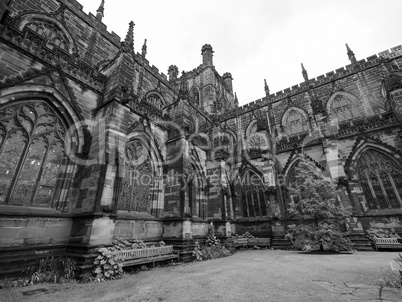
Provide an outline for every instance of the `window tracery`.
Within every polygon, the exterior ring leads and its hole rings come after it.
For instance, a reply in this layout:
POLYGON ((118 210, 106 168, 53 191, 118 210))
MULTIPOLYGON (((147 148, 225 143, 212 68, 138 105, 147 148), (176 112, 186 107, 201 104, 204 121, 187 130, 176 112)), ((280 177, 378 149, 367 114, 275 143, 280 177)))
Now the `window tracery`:
POLYGON ((25 26, 38 34, 44 38, 47 44, 46 44, 48 48, 53 49, 53 46, 56 46, 68 52, 69 50, 69 40, 61 30, 54 24, 47 22, 44 20, 33 20, 25 26))
POLYGON ((162 109, 164 106, 164 104, 162 100, 157 94, 153 93, 152 93, 147 97, 146 102, 149 104, 158 109, 162 109))
POLYGON ((146 148, 145 148, 140 140, 133 140, 126 145, 125 174, 122 186, 121 198, 119 199, 118 210, 129 211, 150 212, 150 203, 152 199, 152 190, 154 183, 153 172, 146 148))
POLYGON ((402 176, 401 171, 397 164, 389 157, 375 150, 367 150, 362 154, 357 163, 357 170, 358 178, 363 190, 369 209, 375 209, 398 208, 402 207, 402 176))
POLYGON ((55 199, 56 185, 59 174, 66 170, 68 161, 65 151, 65 145, 66 127, 54 110, 45 101, 33 101, 29 102, 22 102, 17 104, 7 105, 0 109, 0 203, 29 206, 52 206, 55 199))
POLYGON ((358 108, 356 102, 352 100, 352 98, 350 95, 349 97, 344 94, 336 94, 335 96, 331 98, 329 105, 329 112, 331 119, 337 118, 338 122, 347 121, 359 116, 358 108))
POLYGON ((288 135, 294 135, 300 133, 305 132, 309 130, 309 124, 307 116, 302 111, 302 110, 294 108, 290 108, 285 114, 283 118, 282 124, 284 128, 285 133, 288 135))
POLYGON ((241 195, 243 210, 243 216, 251 218, 256 217, 266 217, 268 213, 267 212, 267 202, 265 194, 265 188, 261 178, 254 173, 247 171, 244 175, 242 180, 241 191, 241 195))

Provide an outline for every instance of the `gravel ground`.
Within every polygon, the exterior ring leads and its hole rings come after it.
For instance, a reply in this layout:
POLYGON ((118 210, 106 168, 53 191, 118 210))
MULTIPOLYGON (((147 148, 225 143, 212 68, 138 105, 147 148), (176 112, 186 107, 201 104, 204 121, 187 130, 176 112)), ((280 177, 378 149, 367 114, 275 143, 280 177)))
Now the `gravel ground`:
POLYGON ((350 301, 320 285, 324 282, 365 284, 370 285, 381 285, 381 279, 389 268, 389 262, 396 257, 398 253, 386 252, 358 252, 354 254, 307 254, 294 251, 264 250, 246 250, 241 251, 230 257, 208 261, 185 264, 143 271, 135 275, 125 274, 123 279, 101 283, 52 285, 40 284, 30 287, 4 290, 0 290, 0 301, 36 302, 57 301, 80 302, 94 302, 113 301, 117 302, 132 301, 184 301, 298 301, 350 301), (28 296, 22 294, 25 290, 46 289, 46 293, 41 292, 28 296))

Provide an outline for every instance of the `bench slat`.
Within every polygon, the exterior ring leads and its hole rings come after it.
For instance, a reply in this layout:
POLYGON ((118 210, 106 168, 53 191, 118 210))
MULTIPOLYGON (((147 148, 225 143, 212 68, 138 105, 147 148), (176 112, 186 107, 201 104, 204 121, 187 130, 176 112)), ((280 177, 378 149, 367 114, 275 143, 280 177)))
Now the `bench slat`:
POLYGON ((122 264, 123 267, 134 265, 144 264, 149 263, 166 260, 173 259, 178 259, 179 255, 175 254, 168 254, 170 255, 165 255, 154 257, 140 259, 130 260, 124 261, 122 264))

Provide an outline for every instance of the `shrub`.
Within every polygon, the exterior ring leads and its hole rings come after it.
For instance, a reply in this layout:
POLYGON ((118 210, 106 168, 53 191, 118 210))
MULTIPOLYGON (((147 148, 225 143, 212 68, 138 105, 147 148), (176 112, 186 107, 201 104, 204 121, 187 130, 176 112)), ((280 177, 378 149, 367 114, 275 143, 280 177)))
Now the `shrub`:
POLYGON ((197 261, 209 260, 229 256, 233 254, 228 248, 221 244, 220 240, 216 238, 212 222, 209 228, 205 246, 201 246, 199 242, 195 240, 194 250, 193 248, 192 254, 197 261))
POLYGON ((197 261, 201 261, 204 260, 204 253, 203 255, 202 250, 199 242, 197 241, 195 241, 194 250, 193 248, 192 254, 195 258, 197 261))
POLYGON ((62 283, 71 280, 75 279, 76 273, 78 270, 75 260, 73 258, 60 256, 58 257, 52 257, 54 256, 43 259, 40 259, 37 264, 31 266, 23 272, 27 276, 21 280, 19 285, 24 286, 31 285, 37 283, 47 282, 56 283, 62 283))
POLYGON ((400 252, 397 257, 393 260, 400 266, 399 272, 388 269, 386 270, 383 278, 382 279, 384 286, 396 288, 402 288, 402 255, 400 252))
POLYGON ((95 266, 93 273, 95 276, 95 280, 99 282, 107 280, 111 280, 115 279, 120 278, 123 272, 122 265, 122 259, 116 256, 113 252, 116 249, 113 247, 109 247, 105 248, 101 248, 97 251, 101 254, 96 257, 94 262, 95 266))
POLYGON ((302 161, 296 169, 295 180, 290 189, 290 193, 299 201, 291 203, 288 210, 291 217, 299 220, 299 224, 289 226, 287 237, 289 237, 295 246, 305 251, 323 250, 340 252, 338 251, 352 250, 352 244, 349 238, 345 237, 346 233, 346 218, 350 217, 350 213, 340 206, 336 205, 337 195, 335 187, 331 180, 327 177, 323 176, 317 169, 302 161))

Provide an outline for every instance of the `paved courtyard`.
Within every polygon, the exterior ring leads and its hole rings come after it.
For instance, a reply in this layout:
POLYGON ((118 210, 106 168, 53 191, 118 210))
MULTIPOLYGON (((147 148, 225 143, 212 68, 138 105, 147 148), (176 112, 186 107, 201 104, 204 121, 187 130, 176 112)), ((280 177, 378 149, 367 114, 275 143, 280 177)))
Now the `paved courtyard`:
POLYGON ((197 262, 139 272, 133 275, 125 274, 122 279, 103 283, 48 285, 41 284, 29 287, 0 291, 0 301, 32 302, 59 301, 77 302, 142 301, 156 302, 161 301, 261 301, 335 301, 402 301, 402 290, 387 288, 380 290, 381 280, 391 261, 396 257, 398 253, 380 252, 359 252, 352 254, 329 255, 303 254, 295 251, 255 250, 241 251, 230 257, 202 262, 197 262), (26 291, 31 291, 37 289, 37 293, 26 295, 26 291))

